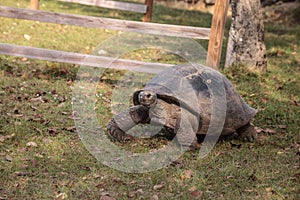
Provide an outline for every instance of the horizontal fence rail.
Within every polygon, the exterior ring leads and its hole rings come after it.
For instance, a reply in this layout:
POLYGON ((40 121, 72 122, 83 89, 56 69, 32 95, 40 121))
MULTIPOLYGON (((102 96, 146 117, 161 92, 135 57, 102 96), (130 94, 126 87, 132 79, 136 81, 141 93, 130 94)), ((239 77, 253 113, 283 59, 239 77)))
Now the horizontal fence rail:
POLYGON ((147 9, 147 6, 143 4, 132 3, 126 2, 113 1, 107 0, 58 0, 58 1, 75 3, 79 3, 79 4, 95 6, 113 9, 122 10, 140 13, 146 13, 147 9))
MULTIPOLYGON (((215 9, 212 20, 211 28, 196 27, 165 24, 153 23, 148 22, 151 18, 153 0, 146 0, 145 5, 137 4, 147 10, 144 14, 144 20, 148 23, 134 21, 88 16, 53 12, 37 10, 39 0, 31 0, 33 9, 23 9, 4 6, 0 6, 0 17, 30 20, 56 24, 80 26, 90 28, 99 28, 111 30, 116 30, 128 32, 137 32, 145 34, 150 34, 177 37, 181 37, 199 39, 209 40, 208 50, 207 54, 206 65, 213 68, 218 68, 220 61, 226 20, 226 16, 229 4, 229 0, 216 0, 215 9)), ((8 55, 17 56, 69 63, 95 66, 99 67, 110 60, 114 60, 111 67, 119 69, 157 73, 171 65, 152 63, 145 63, 137 61, 121 60, 115 60, 112 58, 75 53, 44 49, 0 43, 1 50, 0 53, 8 55)), ((87 4, 99 7, 102 2, 113 2, 113 0, 63 0, 58 1, 87 4)), ((115 2, 115 9, 119 9, 117 5, 122 5, 115 2)))
POLYGON ((0 16, 10 18, 22 19, 52 23, 59 24, 81 26, 91 28, 102 28, 112 30, 116 30, 134 32, 138 32, 148 34, 162 35, 167 36, 184 37, 189 38, 209 40, 210 28, 205 28, 186 26, 173 25, 154 23, 147 23, 134 21, 104 18, 71 14, 60 13, 44 11, 36 10, 24 9, 8 7, 4 6, 0 6, 0 16))
POLYGON ((39 48, 22 46, 11 44, 0 43, 0 54, 8 55, 13 56, 19 56, 29 58, 44 60, 59 62, 97 67, 104 68, 112 68, 120 70, 127 70, 141 72, 151 73, 156 74, 174 65, 166 64, 146 62, 131 60, 111 58, 112 57, 99 56, 68 52, 39 48))

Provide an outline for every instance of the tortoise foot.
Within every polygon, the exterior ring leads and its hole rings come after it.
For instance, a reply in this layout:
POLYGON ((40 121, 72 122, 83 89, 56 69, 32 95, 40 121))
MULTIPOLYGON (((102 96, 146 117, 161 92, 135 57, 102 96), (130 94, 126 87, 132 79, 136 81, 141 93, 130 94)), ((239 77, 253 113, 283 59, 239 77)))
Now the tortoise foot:
POLYGON ((122 142, 134 140, 134 137, 125 133, 124 131, 119 128, 115 120, 113 119, 108 123, 107 128, 108 134, 115 140, 120 141, 118 142, 122 142))
POLYGON ((197 138, 198 137, 196 137, 191 144, 190 146, 189 144, 189 150, 191 150, 191 151, 200 149, 201 145, 198 141, 197 138))
POLYGON ((257 139, 258 135, 257 136, 257 132, 254 127, 254 126, 249 123, 244 126, 239 128, 238 130, 237 128, 237 132, 238 134, 240 139, 243 140, 247 141, 252 142, 257 139))

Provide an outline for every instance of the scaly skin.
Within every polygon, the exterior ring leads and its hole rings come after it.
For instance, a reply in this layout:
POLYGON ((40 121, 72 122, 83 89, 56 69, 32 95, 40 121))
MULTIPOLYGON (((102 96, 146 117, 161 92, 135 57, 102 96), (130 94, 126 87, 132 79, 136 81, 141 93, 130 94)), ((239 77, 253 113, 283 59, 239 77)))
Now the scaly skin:
POLYGON ((133 136, 126 134, 126 130, 127 131, 132 128, 136 125, 140 123, 144 123, 144 124, 149 122, 149 109, 146 107, 142 105, 138 105, 136 106, 130 107, 129 109, 122 112, 118 114, 108 123, 107 128, 109 134, 115 139, 121 142, 124 141, 129 140, 133 140, 134 138, 133 136))
POLYGON ((257 132, 254 127, 254 126, 249 123, 247 123, 247 124, 237 129, 237 132, 240 138, 240 139, 250 141, 248 142, 252 142, 258 137, 257 132))

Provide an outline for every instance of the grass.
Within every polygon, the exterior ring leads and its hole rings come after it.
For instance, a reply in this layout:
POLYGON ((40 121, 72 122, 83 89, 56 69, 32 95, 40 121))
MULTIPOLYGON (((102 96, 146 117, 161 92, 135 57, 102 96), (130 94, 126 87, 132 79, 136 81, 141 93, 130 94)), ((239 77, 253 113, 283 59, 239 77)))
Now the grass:
MULTIPOLYGON (((7 56, 0 56, 0 199, 99 199, 103 196, 109 195, 117 199, 156 199, 198 199, 201 195, 203 199, 299 199, 300 189, 299 149, 300 145, 299 120, 300 89, 299 46, 300 25, 286 26, 269 22, 266 26, 266 41, 268 57, 268 72, 264 74, 249 71, 241 66, 237 66, 222 71, 232 82, 247 102, 260 110, 253 123, 264 130, 255 143, 246 143, 236 140, 220 141, 208 156, 199 160, 197 151, 188 151, 169 167, 156 171, 142 174, 126 173, 112 169, 98 162, 85 148, 74 129, 74 119, 76 115, 72 110, 72 90, 79 66, 7 56)), ((105 39, 117 33, 110 31, 57 25, 1 18, 0 41, 3 42, 84 53, 90 53, 105 39), (30 35, 30 40, 25 39, 24 34, 30 35)), ((211 15, 195 11, 186 11, 156 6, 153 21, 158 22, 200 26, 208 26, 211 15)), ((138 20, 142 17, 137 14, 127 14, 120 12, 52 1, 42 1, 41 8, 54 11, 138 20)), ((124 72, 111 71, 99 82, 97 91, 98 97, 97 107, 99 115, 103 120, 103 125, 109 120, 112 114, 108 103, 112 89, 120 78, 124 77, 124 72)), ((129 57, 151 60, 151 54, 156 58, 162 55, 162 60, 168 62, 179 62, 176 57, 160 52, 149 52, 145 51, 129 57)), ((166 141, 160 139, 138 141, 137 147, 139 151, 145 151, 166 141)), ((27 7, 30 1, 15 1, 2 0, 0 5, 27 7)), ((131 148, 134 143, 120 144, 123 148, 131 148)))

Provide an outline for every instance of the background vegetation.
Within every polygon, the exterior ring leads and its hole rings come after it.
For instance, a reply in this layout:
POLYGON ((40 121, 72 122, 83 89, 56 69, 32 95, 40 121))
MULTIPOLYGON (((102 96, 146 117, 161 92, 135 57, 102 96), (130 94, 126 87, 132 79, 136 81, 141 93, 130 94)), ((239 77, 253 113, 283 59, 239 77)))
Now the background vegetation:
MULTIPOLYGON (((290 9, 288 14, 275 15, 273 8, 266 11, 266 42, 268 54, 268 72, 264 74, 250 71, 242 66, 237 66, 222 71, 232 82, 248 103, 259 110, 254 122, 260 132, 258 140, 253 143, 246 143, 236 140, 220 141, 207 157, 199 160, 197 151, 186 152, 182 157, 167 168, 155 172, 140 174, 128 174, 111 169, 96 161, 83 146, 76 133, 73 120, 76 116, 71 105, 73 83, 79 66, 0 55, 0 199, 151 199, 299 199, 300 189, 300 136, 299 131, 300 79, 300 54, 299 50, 300 40, 300 24, 295 18, 299 10, 290 9)), ((118 32, 96 29, 90 29, 20 20, 0 18, 0 42, 84 53, 91 53, 99 43, 118 32)), ((206 12, 183 10, 157 5, 154 10, 153 22, 209 27, 211 15, 206 12)), ((40 7, 44 10, 135 20, 140 20, 142 15, 54 1, 42 1, 40 7)), ((109 98, 113 84, 110 80, 117 79, 119 72, 115 71, 109 74, 99 85, 99 93, 104 93, 99 98, 98 109, 105 120, 109 120, 111 114, 105 103, 109 98)), ((20 7, 28 7, 29 1, 22 0, 18 1, 2 0, 1 5, 20 7)), ((154 141, 138 140, 139 148, 147 148, 152 144, 167 142, 161 139, 154 141)), ((143 55, 154 58, 161 56, 160 52, 152 52, 143 55)), ((175 58, 163 55, 164 61, 175 58)), ((118 144, 127 148, 133 143, 118 144)), ((137 54, 136 59, 144 59, 137 54)))

